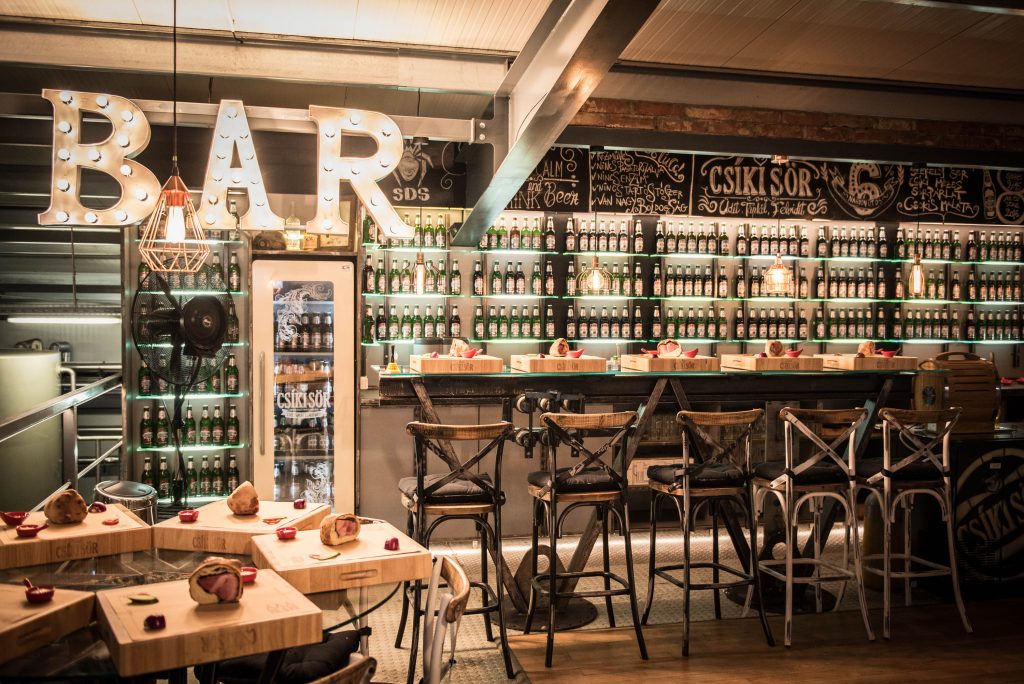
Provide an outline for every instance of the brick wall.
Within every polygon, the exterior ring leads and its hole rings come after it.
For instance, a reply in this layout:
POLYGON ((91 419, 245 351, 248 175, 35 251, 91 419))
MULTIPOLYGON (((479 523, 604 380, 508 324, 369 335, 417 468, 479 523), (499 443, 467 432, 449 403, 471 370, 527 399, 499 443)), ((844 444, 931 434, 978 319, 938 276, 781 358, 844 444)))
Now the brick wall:
POLYGON ((578 126, 653 130, 711 135, 808 140, 831 142, 914 145, 958 149, 1024 152, 1024 125, 975 123, 897 118, 721 106, 695 106, 687 104, 603 99, 589 99, 570 124, 578 126))

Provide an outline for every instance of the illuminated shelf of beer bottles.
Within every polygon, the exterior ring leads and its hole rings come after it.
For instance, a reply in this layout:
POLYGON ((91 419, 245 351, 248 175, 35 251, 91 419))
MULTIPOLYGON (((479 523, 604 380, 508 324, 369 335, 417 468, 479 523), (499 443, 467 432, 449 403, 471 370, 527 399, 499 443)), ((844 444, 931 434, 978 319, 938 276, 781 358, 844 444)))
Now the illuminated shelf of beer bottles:
POLYGON ((423 253, 424 255, 433 254, 443 255, 448 253, 451 249, 444 247, 426 247, 404 246, 383 247, 378 245, 374 247, 366 247, 367 250, 377 252, 385 252, 395 254, 414 254, 423 253))
MULTIPOLYGON (((240 450, 246 448, 247 444, 243 444, 221 445, 212 444, 204 445, 181 445, 181 452, 196 452, 216 450, 221 451, 240 450)), ((160 447, 137 447, 136 450, 142 452, 157 452, 172 453, 176 451, 176 447, 172 445, 160 447)))
POLYGON ((456 294, 445 294, 425 293, 421 294, 413 293, 393 293, 395 294, 372 292, 364 292, 363 296, 369 299, 383 299, 387 298, 392 299, 446 299, 451 297, 456 298, 463 296, 456 294))
POLYGON ((597 294, 593 295, 567 295, 562 298, 565 299, 587 301, 621 301, 636 300, 661 299, 657 297, 652 298, 620 295, 610 295, 597 294))
POLYGON ((274 351, 274 357, 281 357, 292 358, 299 357, 318 356, 333 357, 335 351, 331 350, 317 350, 313 351, 274 351))
MULTIPOLYGON (((473 254, 494 254, 500 256, 510 256, 522 255, 526 256, 549 255, 557 255, 561 254, 560 252, 528 249, 519 249, 515 250, 509 249, 476 249, 471 252, 473 254)), ((602 253, 613 257, 616 253, 602 253)))
POLYGON ((554 339, 533 338, 486 338, 482 339, 469 339, 469 343, 511 344, 549 343, 554 341, 554 339))
POLYGON ((486 294, 484 295, 472 295, 473 298, 479 298, 495 300, 522 301, 546 299, 560 299, 564 298, 557 295, 509 294, 486 294))
MULTIPOLYGON (((139 342, 138 346, 144 348, 170 348, 172 343, 143 343, 139 342)), ((248 342, 244 341, 238 342, 226 342, 221 345, 223 347, 243 347, 248 345, 248 342)))
POLYGON ((976 344, 987 345, 1015 345, 1024 343, 1019 340, 971 340, 949 339, 918 338, 900 339, 851 338, 831 339, 819 339, 815 338, 806 341, 812 343, 845 344, 858 344, 869 341, 877 343, 896 344, 910 344, 914 345, 921 344, 935 345, 952 344, 972 345, 976 344))
MULTIPOLYGON (((221 294, 223 291, 211 289, 170 289, 171 295, 180 296, 203 295, 214 294, 221 294)), ((248 294, 244 291, 239 290, 237 291, 228 291, 227 293, 233 296, 245 296, 248 294)), ((159 292, 153 291, 143 291, 143 293, 149 292, 153 294, 160 294, 159 292)))

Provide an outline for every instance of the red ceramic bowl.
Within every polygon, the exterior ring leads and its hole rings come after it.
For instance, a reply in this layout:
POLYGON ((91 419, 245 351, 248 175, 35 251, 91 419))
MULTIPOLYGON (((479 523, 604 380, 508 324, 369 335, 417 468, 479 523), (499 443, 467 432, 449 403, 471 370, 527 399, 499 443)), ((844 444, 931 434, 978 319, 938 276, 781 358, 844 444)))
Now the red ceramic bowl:
POLYGON ((688 358, 695 358, 699 350, 695 348, 695 349, 683 351, 681 353, 682 356, 688 358))
POLYGON ((896 351, 879 351, 880 355, 884 357, 885 358, 891 358, 895 356, 896 355, 896 351))
POLYGON ((293 505, 293 509, 306 509, 306 501, 304 498, 294 500, 293 505))
POLYGON ((461 353, 462 358, 468 359, 472 359, 478 354, 480 350, 475 348, 461 353))
POLYGON ((567 352, 567 355, 572 358, 578 359, 582 356, 585 350, 582 349, 578 350, 571 350, 567 352))
POLYGON ((791 358, 795 358, 799 357, 802 353, 803 349, 797 349, 795 350, 787 350, 785 353, 787 357, 791 358))
POLYGON ((46 603, 52 600, 55 590, 53 586, 47 585, 36 585, 25 590, 26 596, 29 603, 38 604, 46 603))
POLYGON ((19 537, 29 538, 36 537, 39 532, 48 527, 47 524, 40 525, 32 524, 24 524, 16 527, 16 532, 19 537))
POLYGON ((253 583, 256 579, 258 570, 254 567, 242 567, 241 570, 241 577, 243 584, 249 584, 253 583))
POLYGON ((16 527, 24 523, 30 513, 26 512, 18 511, 16 512, 0 512, 0 516, 7 525, 11 527, 16 527))
POLYGON ((279 539, 283 540, 287 540, 294 539, 297 533, 297 529, 294 527, 283 527, 277 529, 276 533, 279 539))
POLYGON ((192 523, 197 521, 199 513, 199 511, 195 509, 185 509, 178 512, 179 520, 183 523, 192 523))

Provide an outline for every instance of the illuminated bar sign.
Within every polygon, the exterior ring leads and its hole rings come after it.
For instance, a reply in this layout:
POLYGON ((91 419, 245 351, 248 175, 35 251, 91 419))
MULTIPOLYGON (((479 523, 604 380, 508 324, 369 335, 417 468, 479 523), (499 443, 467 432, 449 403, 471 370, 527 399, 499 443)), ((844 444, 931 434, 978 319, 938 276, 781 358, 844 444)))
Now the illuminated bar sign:
MULTIPOLYGON (((161 184, 150 170, 133 160, 150 142, 150 126, 142 110, 130 100, 115 95, 48 89, 41 95, 54 106, 54 133, 50 207, 38 217, 40 225, 84 225, 123 226, 146 219, 156 207, 161 184), (80 190, 82 169, 98 171, 115 179, 121 187, 120 199, 109 209, 92 209, 81 204, 80 190), (82 116, 86 112, 104 117, 112 124, 112 135, 99 143, 84 144, 80 140, 82 116)), ((403 158, 404 142, 397 124, 383 113, 347 108, 310 106, 308 117, 317 124, 317 191, 316 216, 305 225, 308 231, 323 233, 347 233, 348 223, 340 215, 339 186, 342 181, 350 184, 372 218, 391 237, 410 237, 415 230, 401 220, 378 182, 393 173, 403 158), (378 149, 368 157, 342 157, 341 146, 345 134, 372 138, 378 149)), ((231 219, 227 206, 227 192, 234 189, 247 193, 249 209, 240 219, 242 228, 258 230, 283 229, 283 219, 272 212, 242 101, 225 99, 220 104, 208 161, 198 215, 205 226, 221 225, 231 219), (241 166, 232 167, 232 160, 237 157, 241 166)))

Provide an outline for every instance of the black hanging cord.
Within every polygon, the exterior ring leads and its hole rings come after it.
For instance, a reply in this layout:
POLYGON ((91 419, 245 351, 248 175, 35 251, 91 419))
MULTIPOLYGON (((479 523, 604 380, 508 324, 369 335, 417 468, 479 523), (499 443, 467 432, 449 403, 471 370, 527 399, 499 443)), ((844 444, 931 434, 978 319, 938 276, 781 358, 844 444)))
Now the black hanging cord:
POLYGON ((173 64, 172 79, 172 175, 179 175, 177 156, 178 147, 177 142, 177 34, 176 30, 177 0, 173 0, 172 23, 172 60, 173 64))

